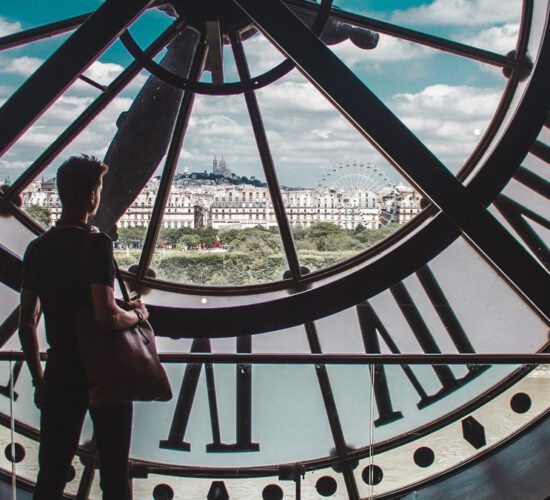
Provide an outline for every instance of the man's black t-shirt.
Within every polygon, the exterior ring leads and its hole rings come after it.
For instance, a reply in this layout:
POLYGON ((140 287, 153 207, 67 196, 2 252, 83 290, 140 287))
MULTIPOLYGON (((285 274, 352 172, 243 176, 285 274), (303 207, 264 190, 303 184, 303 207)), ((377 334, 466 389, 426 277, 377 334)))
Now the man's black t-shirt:
POLYGON ((112 241, 105 233, 91 233, 86 229, 78 227, 56 227, 49 230, 29 244, 24 257, 22 287, 36 292, 40 299, 45 319, 46 337, 51 349, 51 353, 63 358, 76 359, 78 351, 76 324, 76 311, 85 307, 92 307, 90 285, 94 283, 107 285, 113 287, 115 274, 112 241))

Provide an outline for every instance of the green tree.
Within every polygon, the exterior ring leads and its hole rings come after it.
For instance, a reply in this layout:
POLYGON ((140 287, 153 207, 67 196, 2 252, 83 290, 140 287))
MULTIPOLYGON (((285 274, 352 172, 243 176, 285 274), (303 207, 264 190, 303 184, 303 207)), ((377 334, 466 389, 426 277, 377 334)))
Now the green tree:
POLYGON ((254 228, 248 228, 240 231, 236 238, 229 244, 229 252, 235 252, 246 253, 258 256, 264 256, 280 252, 280 244, 278 236, 274 233, 262 228, 256 227, 254 228))
POLYGON ((308 245, 307 242, 312 243, 317 250, 326 252, 331 251, 337 251, 356 250, 362 248, 362 245, 353 238, 350 230, 344 229, 333 223, 322 222, 312 226, 307 230, 305 238, 303 239, 302 248, 311 249, 311 244, 308 245))
POLYGON ((118 243, 122 244, 130 248, 141 248, 142 245, 145 238, 146 228, 144 227, 130 227, 126 228, 120 228, 117 230, 118 234, 118 243))
POLYGON ((161 228, 158 240, 160 244, 164 245, 168 245, 175 249, 181 237, 186 234, 192 234, 194 230, 191 228, 161 228))
POLYGON ((213 247, 219 240, 218 231, 212 228, 200 228, 195 230, 196 234, 199 239, 199 243, 207 247, 213 247))
POLYGON ((34 204, 32 204, 25 209, 26 213, 37 222, 44 227, 50 227, 51 223, 51 212, 48 208, 44 207, 34 204))
POLYGON ((183 234, 177 242, 177 248, 183 250, 192 248, 197 247, 200 242, 200 237, 196 234, 183 234))
POLYGON ((229 245, 232 241, 236 239, 240 233, 240 230, 236 229, 231 229, 229 230, 220 232, 219 235, 220 242, 225 245, 229 245))
POLYGON ((307 231, 307 237, 312 239, 316 239, 328 236, 328 235, 339 234, 343 231, 341 227, 336 224, 328 222, 320 222, 311 226, 307 231))
POLYGON ((365 228, 364 227, 362 231, 354 233, 354 238, 359 242, 366 248, 372 246, 381 241, 390 235, 397 230, 401 226, 398 224, 393 222, 388 224, 377 229, 371 230, 365 228))
POLYGON ((298 250, 302 252, 305 251, 317 250, 317 246, 314 241, 311 240, 306 238, 303 238, 299 239, 295 239, 295 245, 297 249, 298 250))

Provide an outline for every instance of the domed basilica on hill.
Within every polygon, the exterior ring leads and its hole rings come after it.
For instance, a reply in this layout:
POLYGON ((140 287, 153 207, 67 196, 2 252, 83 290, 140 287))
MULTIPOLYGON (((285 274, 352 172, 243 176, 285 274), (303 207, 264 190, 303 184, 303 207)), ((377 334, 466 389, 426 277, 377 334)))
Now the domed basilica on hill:
POLYGON ((226 178, 230 177, 232 172, 231 171, 227 166, 226 162, 223 157, 223 154, 218 162, 216 155, 214 158, 213 163, 213 174, 216 175, 220 175, 226 178))

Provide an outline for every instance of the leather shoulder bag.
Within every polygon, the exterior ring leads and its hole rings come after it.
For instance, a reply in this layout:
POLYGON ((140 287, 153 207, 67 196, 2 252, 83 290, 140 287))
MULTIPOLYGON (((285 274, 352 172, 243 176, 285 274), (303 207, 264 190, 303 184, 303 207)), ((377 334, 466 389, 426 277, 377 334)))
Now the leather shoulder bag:
MULTIPOLYGON (((173 396, 167 375, 161 363, 157 352, 154 332, 148 321, 144 321, 132 327, 120 330, 105 330, 97 323, 92 307, 80 310, 77 314, 79 345, 88 383, 89 403, 91 407, 96 407, 132 401, 169 401, 173 396)), ((85 239, 83 265, 87 276, 91 239, 95 236, 91 231, 85 239)), ((130 303, 129 294, 115 261, 116 275, 125 303, 130 303)))

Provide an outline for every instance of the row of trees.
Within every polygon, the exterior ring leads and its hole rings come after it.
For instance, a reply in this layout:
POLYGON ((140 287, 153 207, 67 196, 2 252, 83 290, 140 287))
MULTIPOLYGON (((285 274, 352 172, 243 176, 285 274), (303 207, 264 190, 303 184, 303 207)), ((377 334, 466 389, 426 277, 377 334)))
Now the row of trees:
MULTIPOLYGON (((241 230, 234 229, 226 231, 220 231, 210 228, 161 228, 158 240, 158 247, 182 250, 207 249, 219 247, 236 252, 250 252, 264 255, 280 253, 281 249, 280 237, 276 228, 267 228, 257 227, 241 230)), ((299 252, 308 251, 326 252, 359 251, 373 245, 393 232, 398 227, 394 222, 376 230, 369 230, 360 224, 353 230, 344 229, 335 224, 322 222, 306 228, 293 228, 293 233, 296 246, 299 252)), ((118 228, 117 247, 134 248, 139 249, 143 244, 147 228, 141 227, 118 228)), ((51 216, 49 208, 34 205, 30 205, 25 209, 27 213, 44 227, 49 227, 51 216)))
MULTIPOLYGON (((277 228, 257 227, 238 230, 219 231, 211 228, 164 228, 160 230, 157 246, 171 252, 154 252, 152 268, 158 278, 178 282, 211 285, 241 285, 268 282, 280 280, 288 267, 277 228), (222 247, 224 252, 199 251, 222 247)), ((398 225, 393 223, 376 230, 369 230, 360 224, 353 230, 344 229, 335 224, 322 222, 307 228, 293 228, 293 234, 301 265, 312 271, 326 267, 346 259, 384 239, 397 229, 398 225)), ((116 252, 119 265, 125 268, 138 263, 147 228, 141 227, 119 228, 116 248, 125 250, 116 252)), ((32 204, 24 210, 44 227, 49 227, 51 214, 47 208, 32 204)))
MULTIPOLYGON (((211 228, 199 228, 195 229, 189 228, 161 228, 157 245, 163 248, 178 249, 182 250, 204 248, 213 248, 217 246, 221 246, 221 241, 219 237, 218 231, 211 228)), ((118 234, 118 239, 116 243, 118 247, 137 248, 141 248, 145 239, 147 228, 143 227, 131 227, 127 228, 120 228, 117 230, 118 234)))
MULTIPOLYGON (((221 231, 210 228, 162 228, 159 235, 158 242, 158 247, 182 250, 207 249, 219 247, 235 252, 250 252, 264 255, 280 253, 282 248, 279 234, 277 228, 264 228, 260 226, 252 228, 221 231)), ((354 230, 344 229, 335 224, 322 222, 309 227, 293 229, 294 238, 298 251, 334 252, 343 251, 359 251, 371 246, 394 232, 398 225, 393 223, 376 230, 370 230, 359 224, 354 230)), ((146 228, 141 227, 119 228, 117 245, 130 248, 140 248, 145 238, 146 228)))
MULTIPOLYGON (((212 285, 242 285, 280 280, 288 267, 277 229, 254 228, 219 232, 212 229, 163 229, 160 234, 159 241, 161 245, 170 246, 176 250, 168 252, 155 252, 152 265, 157 277, 166 280, 179 282, 212 285), (225 252, 189 251, 193 245, 204 248, 223 247, 225 252)), ((377 230, 368 230, 360 225, 354 230, 347 230, 331 223, 320 223, 308 228, 294 230, 294 237, 301 264, 312 271, 332 265, 348 258, 388 236, 397 228, 398 224, 391 224, 377 230)), ((119 242, 123 241, 131 247, 133 242, 138 241, 140 245, 144 238, 144 229, 130 228, 119 230, 119 242)), ((131 251, 117 252, 119 264, 125 267, 138 263, 140 251, 136 249, 131 251)))
MULTIPOLYGON (((276 228, 257 227, 240 230, 234 229, 226 231, 220 231, 210 228, 161 228, 158 240, 158 247, 183 250, 196 249, 207 249, 220 247, 235 251, 258 252, 265 254, 276 253, 280 251, 280 239, 276 228)), ((322 222, 309 227, 292 229, 297 250, 311 250, 323 252, 345 251, 352 250, 358 251, 370 246, 391 234, 398 226, 392 223, 377 230, 369 230, 360 224, 353 230, 344 229, 335 224, 322 222)), ((143 245, 147 228, 141 227, 118 228, 118 239, 116 243, 118 247, 139 248, 143 245)), ((25 209, 28 215, 45 227, 50 226, 51 214, 48 208, 37 205, 30 205, 25 209)))

